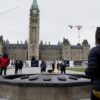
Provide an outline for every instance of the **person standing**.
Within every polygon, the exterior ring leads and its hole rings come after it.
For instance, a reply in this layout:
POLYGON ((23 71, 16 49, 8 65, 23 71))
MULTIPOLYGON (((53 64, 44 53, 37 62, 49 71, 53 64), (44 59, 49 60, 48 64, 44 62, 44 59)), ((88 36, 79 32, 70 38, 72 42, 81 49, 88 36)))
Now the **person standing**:
POLYGON ((10 61, 10 60, 7 54, 6 53, 4 54, 3 55, 0 59, 1 62, 0 63, 1 70, 0 71, 0 75, 2 75, 4 70, 4 75, 6 75, 7 66, 9 65, 10 61))
POLYGON ((85 72, 87 76, 87 77, 91 79, 92 86, 91 93, 91 100, 100 100, 100 27, 97 27, 96 33, 95 36, 96 46, 91 49, 88 56, 88 66, 86 70, 85 71, 85 72))
POLYGON ((18 73, 19 61, 17 59, 15 62, 15 74, 19 74, 18 73))
POLYGON ((53 61, 52 66, 52 71, 56 70, 55 69, 55 63, 53 61))
POLYGON ((65 74, 66 72, 66 66, 63 61, 60 65, 60 68, 61 74, 65 74))
POLYGON ((42 60, 40 65, 41 69, 41 73, 44 72, 46 72, 46 62, 43 60, 42 60))
POLYGON ((1 62, 2 62, 1 59, 2 61, 2 56, 0 54, 0 76, 1 74, 1 65, 2 67, 1 62))
POLYGON ((21 59, 18 64, 18 73, 21 74, 22 74, 23 62, 21 59))
POLYGON ((59 61, 57 64, 57 69, 59 73, 60 66, 59 61))

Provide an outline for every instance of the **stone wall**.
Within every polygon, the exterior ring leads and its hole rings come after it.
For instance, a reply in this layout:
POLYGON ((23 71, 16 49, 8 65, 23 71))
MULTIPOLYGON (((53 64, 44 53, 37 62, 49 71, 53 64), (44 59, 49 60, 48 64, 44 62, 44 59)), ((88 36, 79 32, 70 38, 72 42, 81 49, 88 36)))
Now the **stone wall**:
POLYGON ((81 86, 65 87, 41 87, 27 86, 23 86, 9 85, 5 84, 7 85, 2 85, 1 83, 0 88, 0 100, 78 100, 83 99, 90 98, 90 85, 88 86, 81 86))

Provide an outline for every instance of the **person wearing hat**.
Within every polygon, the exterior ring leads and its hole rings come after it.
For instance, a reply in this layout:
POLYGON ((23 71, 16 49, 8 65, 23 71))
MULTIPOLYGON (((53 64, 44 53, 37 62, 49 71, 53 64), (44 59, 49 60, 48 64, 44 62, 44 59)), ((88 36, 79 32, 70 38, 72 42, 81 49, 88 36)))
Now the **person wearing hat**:
POLYGON ((88 56, 88 66, 86 70, 85 71, 85 72, 87 76, 87 77, 91 79, 92 86, 91 93, 91 100, 100 100, 100 27, 97 27, 95 36, 95 40, 96 46, 91 49, 88 56))

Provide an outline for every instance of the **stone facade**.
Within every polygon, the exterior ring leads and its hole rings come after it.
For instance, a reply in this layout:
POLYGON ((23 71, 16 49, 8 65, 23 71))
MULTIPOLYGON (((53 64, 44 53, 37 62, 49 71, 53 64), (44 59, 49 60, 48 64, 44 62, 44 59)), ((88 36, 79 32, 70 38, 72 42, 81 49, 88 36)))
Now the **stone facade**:
POLYGON ((66 40, 64 37, 63 42, 60 42, 56 45, 51 45, 50 43, 48 44, 43 44, 42 40, 39 45, 39 37, 40 33, 39 35, 40 25, 40 19, 39 10, 36 0, 33 0, 33 3, 30 10, 29 27, 29 42, 25 41, 25 43, 10 44, 8 40, 6 41, 4 41, 2 35, 0 38, 0 52, 1 54, 5 52, 7 52, 10 58, 11 59, 15 59, 13 60, 18 59, 25 60, 29 59, 30 61, 33 57, 38 60, 40 59, 49 60, 60 60, 65 59, 69 60, 78 61, 87 60, 87 57, 89 52, 90 46, 87 41, 88 40, 84 40, 82 44, 72 45, 70 43, 67 38, 66 40))
POLYGON ((17 42, 17 44, 13 44, 9 43, 9 41, 4 42, 4 49, 5 47, 4 52, 7 52, 8 56, 9 54, 10 59, 15 60, 17 59, 22 60, 26 60, 28 55, 28 44, 27 39, 24 43, 20 42, 22 43, 17 42))
POLYGON ((75 61, 80 61, 87 60, 88 59, 88 55, 90 48, 90 46, 87 41, 88 40, 84 40, 82 43, 82 45, 80 44, 75 45, 71 45, 69 41, 67 41, 69 40, 64 38, 63 41, 63 43, 58 43, 58 45, 43 44, 43 43, 41 40, 40 47, 40 55, 39 53, 40 59, 49 60, 60 60, 65 59, 75 61))

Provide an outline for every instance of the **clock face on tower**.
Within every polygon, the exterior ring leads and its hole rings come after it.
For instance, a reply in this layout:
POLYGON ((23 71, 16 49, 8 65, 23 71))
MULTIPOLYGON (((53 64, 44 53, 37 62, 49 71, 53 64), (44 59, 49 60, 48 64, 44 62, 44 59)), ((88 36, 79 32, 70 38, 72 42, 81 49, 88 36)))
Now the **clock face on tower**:
POLYGON ((35 14, 37 13, 37 10, 34 10, 32 11, 34 15, 35 14))

